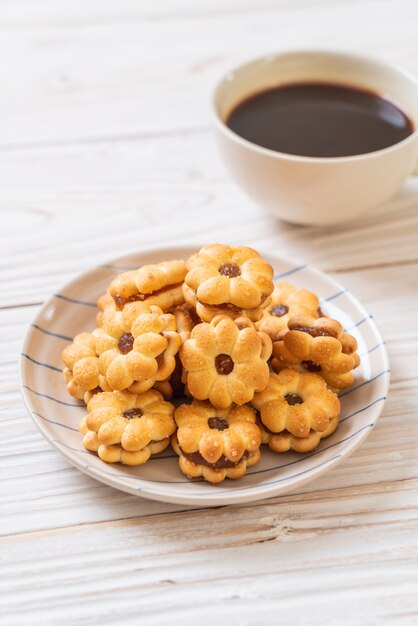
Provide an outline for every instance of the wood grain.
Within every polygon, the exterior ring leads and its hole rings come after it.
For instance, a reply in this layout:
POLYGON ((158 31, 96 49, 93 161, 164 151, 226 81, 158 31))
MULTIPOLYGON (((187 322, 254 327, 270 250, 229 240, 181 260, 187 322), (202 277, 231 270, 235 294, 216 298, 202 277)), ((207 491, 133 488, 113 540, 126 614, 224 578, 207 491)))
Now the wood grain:
POLYGON ((331 271, 418 262, 417 230, 418 226, 417 197, 418 178, 411 178, 397 198, 379 210, 379 214, 350 226, 335 228, 308 228, 277 222, 265 214, 230 183, 216 153, 210 133, 198 135, 112 142, 65 147, 27 149, 0 154, 0 170, 4 179, 3 196, 0 201, 4 221, 0 236, 4 259, 0 266, 0 279, 7 287, 0 292, 0 307, 40 302, 81 271, 119 255, 161 243, 170 245, 176 230, 176 243, 190 242, 233 241, 276 250, 283 254, 331 271), (15 183, 25 174, 24 190, 15 183), (36 263, 31 262, 36 254, 36 263))
POLYGON ((0 103, 0 117, 9 121, 2 129, 0 146, 32 145, 39 142, 50 143, 150 135, 172 132, 183 134, 184 129, 198 130, 208 125, 210 91, 221 74, 243 61, 256 55, 294 48, 341 48, 361 52, 377 52, 388 61, 401 63, 412 70, 418 70, 416 50, 416 29, 418 6, 413 0, 397 0, 395 11, 393 2, 370 0, 351 2, 331 1, 262 3, 246 2, 241 10, 239 1, 212 4, 207 0, 196 8, 190 0, 173 9, 174 2, 155 3, 152 9, 144 3, 129 2, 121 11, 108 1, 104 10, 101 1, 66 3, 63 10, 52 2, 19 2, 15 5, 9 0, 3 4, 9 7, 7 24, 14 20, 14 27, 4 30, 0 43, 0 53, 3 58, 13 58, 13 64, 4 63, 0 68, 0 81, 7 86, 0 103), (17 73, 20 80, 11 80, 17 73))
POLYGON ((109 613, 118 603, 123 606, 125 615, 139 606, 143 623, 169 623, 174 615, 189 624, 197 610, 203 613, 204 623, 231 610, 230 602, 234 597, 253 608, 258 601, 273 616, 274 607, 292 611, 301 619, 300 597, 306 605, 323 606, 315 624, 335 610, 347 610, 356 598, 361 602, 349 611, 352 619, 370 618, 377 609, 390 617, 398 611, 418 611, 418 602, 412 581, 417 572, 418 538, 411 539, 411 530, 417 522, 417 507, 410 504, 410 497, 417 493, 418 481, 409 480, 400 485, 388 484, 359 493, 342 489, 321 494, 287 497, 252 506, 157 516, 152 519, 134 519, 72 527, 40 533, 30 533, 16 543, 12 538, 3 542, 2 551, 8 557, 7 598, 4 607, 14 607, 15 617, 30 612, 32 619, 41 619, 48 614, 44 607, 53 607, 56 612, 64 611, 69 618, 111 621, 109 613), (188 601, 197 592, 200 607, 190 606, 188 601), (16 608, 16 601, 24 592, 25 606, 16 608))
POLYGON ((375 215, 342 227, 314 229, 277 222, 260 211, 229 181, 213 145, 209 124, 209 94, 221 73, 249 57, 287 48, 336 48, 376 54, 418 73, 416 30, 418 5, 411 0, 275 0, 161 0, 155 3, 103 0, 4 0, 0 7, 0 80, 2 84, 0 150, 0 433, 3 445, 0 460, 0 623, 7 625, 183 624, 296 625, 376 626, 418 623, 418 435, 416 382, 418 375, 418 177, 409 179, 401 193, 375 215), (243 242, 313 264, 335 276, 361 300, 380 326, 392 360, 390 394, 381 420, 360 449, 338 467, 292 494, 243 506, 197 509, 148 501, 113 490, 79 473, 48 445, 29 418, 20 396, 17 361, 25 331, 43 301, 78 273, 113 257, 155 245, 217 241, 243 242))

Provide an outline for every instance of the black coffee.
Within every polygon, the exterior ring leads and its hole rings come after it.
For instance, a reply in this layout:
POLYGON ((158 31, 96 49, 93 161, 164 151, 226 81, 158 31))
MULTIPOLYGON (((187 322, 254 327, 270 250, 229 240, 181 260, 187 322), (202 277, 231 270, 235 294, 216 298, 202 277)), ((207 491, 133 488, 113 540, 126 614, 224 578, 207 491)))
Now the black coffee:
POLYGON ((227 126, 243 138, 261 146, 277 151, 296 155, 320 157, 339 157, 366 153, 382 149, 399 142, 414 132, 413 124, 406 114, 393 103, 370 91, 349 87, 323 83, 303 83, 286 85, 258 93, 241 102, 231 113, 226 122, 227 126))

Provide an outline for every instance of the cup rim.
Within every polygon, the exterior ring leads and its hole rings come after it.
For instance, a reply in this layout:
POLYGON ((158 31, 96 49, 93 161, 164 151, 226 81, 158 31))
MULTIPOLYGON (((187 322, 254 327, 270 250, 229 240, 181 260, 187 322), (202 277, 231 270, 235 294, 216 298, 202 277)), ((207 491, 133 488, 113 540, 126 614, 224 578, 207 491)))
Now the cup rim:
POLYGON ((244 138, 229 128, 219 115, 216 104, 216 99, 221 86, 228 76, 258 63, 280 57, 291 56, 322 55, 366 62, 378 65, 384 69, 394 71, 413 84, 418 88, 418 78, 411 72, 393 63, 386 62, 375 56, 335 50, 319 49, 290 49, 279 52, 267 54, 252 58, 228 70, 217 82, 212 92, 211 101, 211 111, 212 123, 232 141, 265 156, 273 157, 279 160, 308 163, 342 163, 365 160, 372 157, 387 154, 414 141, 418 135, 418 120, 413 119, 414 131, 407 137, 385 148, 365 153, 336 157, 319 157, 299 155, 274 150, 259 145, 244 138))

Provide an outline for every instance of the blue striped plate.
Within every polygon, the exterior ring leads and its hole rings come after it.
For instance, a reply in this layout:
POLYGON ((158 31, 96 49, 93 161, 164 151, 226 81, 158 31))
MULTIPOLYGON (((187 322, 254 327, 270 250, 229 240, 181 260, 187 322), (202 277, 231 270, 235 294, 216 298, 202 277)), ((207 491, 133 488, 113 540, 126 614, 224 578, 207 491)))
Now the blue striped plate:
POLYGON ((83 330, 93 330, 95 323, 95 303, 116 274, 141 265, 176 258, 185 258, 196 250, 186 247, 146 251, 114 260, 82 275, 64 287, 44 304, 30 328, 24 342, 20 365, 22 394, 31 417, 46 439, 72 464, 83 472, 104 483, 129 493, 156 500, 193 505, 210 506, 246 502, 274 496, 293 490, 310 481, 335 466, 356 449, 373 428, 383 408, 389 384, 389 363, 386 348, 376 324, 360 303, 347 290, 323 273, 311 267, 268 253, 263 256, 275 267, 276 277, 313 290, 319 295, 323 311, 340 321, 357 339, 362 362, 356 373, 356 381, 352 388, 341 395, 342 411, 339 429, 312 453, 305 455, 290 453, 278 455, 265 448, 259 464, 251 468, 243 478, 213 486, 202 481, 190 481, 179 471, 174 453, 169 449, 143 466, 135 467, 105 464, 96 456, 84 450, 76 425, 86 410, 81 404, 67 394, 61 371, 60 353, 74 335, 83 330))

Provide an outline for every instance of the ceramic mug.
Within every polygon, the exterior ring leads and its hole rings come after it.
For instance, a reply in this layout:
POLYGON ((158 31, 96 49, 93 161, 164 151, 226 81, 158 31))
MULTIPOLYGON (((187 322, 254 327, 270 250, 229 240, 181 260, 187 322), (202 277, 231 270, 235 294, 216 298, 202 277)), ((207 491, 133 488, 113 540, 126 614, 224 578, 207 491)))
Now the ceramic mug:
POLYGON ((395 67, 370 58, 345 53, 314 51, 297 51, 262 57, 239 67, 226 75, 216 87, 213 99, 213 121, 217 143, 226 166, 236 183, 259 205, 275 216, 296 224, 327 225, 342 223, 370 213, 397 193, 408 175, 417 171, 418 145, 418 83, 414 77, 395 67), (384 149, 360 155, 328 158, 300 156, 274 151, 257 145, 243 138, 228 128, 225 122, 231 110, 248 97, 260 91, 286 84, 299 82, 325 82, 363 88, 374 92, 394 102, 404 111, 413 123, 414 132, 405 139, 384 149))

